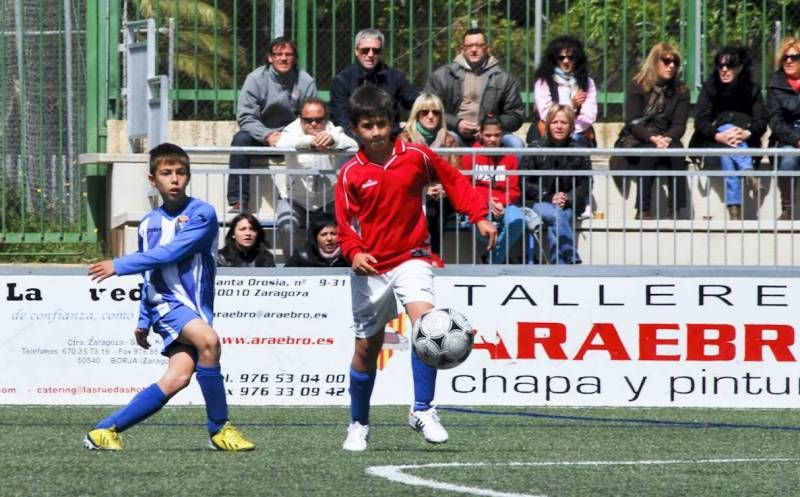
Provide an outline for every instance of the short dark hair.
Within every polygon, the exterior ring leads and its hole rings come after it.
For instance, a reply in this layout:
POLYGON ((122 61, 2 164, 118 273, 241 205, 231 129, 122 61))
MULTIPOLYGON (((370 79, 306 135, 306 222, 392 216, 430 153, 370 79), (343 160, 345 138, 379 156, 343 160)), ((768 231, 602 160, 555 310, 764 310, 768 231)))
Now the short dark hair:
POLYGON ((486 126, 495 125, 502 128, 502 124, 500 120, 493 114, 488 114, 481 120, 480 125, 480 129, 483 130, 486 126))
POLYGON ((315 213, 311 215, 310 228, 308 235, 309 241, 315 246, 317 246, 316 241, 317 235, 325 228, 329 226, 337 227, 337 222, 333 215, 323 211, 324 212, 315 213))
POLYGON ((393 113, 393 102, 391 96, 385 91, 371 84, 366 84, 356 89, 350 97, 348 101, 348 116, 351 124, 355 126, 360 119, 372 117, 384 117, 391 122, 393 113))
POLYGON ((289 45, 292 49, 294 55, 297 56, 297 49, 296 45, 293 40, 284 36, 280 36, 273 39, 270 44, 269 49, 269 54, 273 53, 275 48, 285 45, 289 45))
POLYGON ((482 35, 484 39, 484 41, 488 43, 488 38, 485 31, 481 28, 477 27, 475 27, 468 29, 465 33, 463 38, 464 40, 467 36, 476 35, 482 35))
POLYGON ((229 246, 233 247, 235 242, 234 239, 237 225, 243 220, 246 220, 256 232, 256 239, 253 247, 259 247, 265 240, 265 235, 261 224, 257 218, 252 213, 240 213, 233 218, 229 224, 229 228, 225 236, 225 247, 229 246))
POLYGON ((325 113, 327 119, 328 112, 327 105, 323 100, 318 97, 313 96, 307 98, 303 100, 300 106, 301 113, 303 108, 307 105, 313 104, 320 105, 323 109, 325 113))
POLYGON ((155 174, 158 165, 162 163, 177 163, 185 167, 190 174, 190 160, 188 155, 180 146, 170 143, 165 142, 155 147, 149 151, 149 175, 155 174))

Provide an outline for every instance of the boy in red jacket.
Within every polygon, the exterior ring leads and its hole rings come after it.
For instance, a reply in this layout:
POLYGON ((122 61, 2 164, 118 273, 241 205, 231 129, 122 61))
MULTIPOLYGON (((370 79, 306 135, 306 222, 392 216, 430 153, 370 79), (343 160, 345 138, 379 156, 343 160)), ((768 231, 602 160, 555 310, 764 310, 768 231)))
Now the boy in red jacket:
MULTIPOLYGON (((515 171, 519 170, 517 157, 511 154, 502 156, 492 155, 482 155, 478 153, 475 157, 466 155, 461 157, 461 169, 468 170, 484 171, 488 174, 476 174, 475 179, 475 188, 484 200, 489 202, 492 219, 502 226, 495 247, 489 254, 490 261, 495 264, 508 262, 508 252, 520 238, 525 226, 525 217, 519 205, 521 197, 519 176, 502 174, 502 171, 515 171)), ((483 147, 500 148, 503 134, 500 121, 491 114, 483 119, 480 126, 480 139, 472 147, 479 148, 483 147)))
MULTIPOLYGON (((486 219, 488 214, 486 198, 479 195, 461 173, 426 147, 391 139, 393 101, 386 92, 370 85, 358 88, 349 99, 349 119, 354 133, 362 144, 356 156, 344 164, 338 176, 335 202, 340 244, 355 273, 351 285, 355 340, 355 348, 350 369, 351 422, 343 446, 344 451, 366 451, 369 432, 369 415, 370 399, 376 375, 377 359, 383 343, 385 325, 396 316, 398 298, 413 323, 434 305, 432 266, 442 266, 442 260, 431 251, 423 205, 425 187, 435 180, 441 182, 455 209, 466 214, 488 240, 488 250, 494 246, 497 234, 494 225, 486 219)), ((431 443, 446 443, 448 435, 431 405, 435 388, 436 370, 421 362, 412 349, 412 366, 415 399, 408 418, 409 425, 431 443)))

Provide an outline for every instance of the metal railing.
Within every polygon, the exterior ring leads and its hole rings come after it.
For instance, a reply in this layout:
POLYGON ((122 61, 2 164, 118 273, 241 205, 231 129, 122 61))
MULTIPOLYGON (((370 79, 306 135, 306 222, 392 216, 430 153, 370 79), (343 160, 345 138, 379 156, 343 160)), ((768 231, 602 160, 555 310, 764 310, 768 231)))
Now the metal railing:
MULTIPOLYGON (((615 155, 642 156, 657 154, 661 157, 680 156, 725 156, 744 155, 740 149, 672 149, 656 151, 652 149, 492 149, 455 148, 437 150, 446 155, 525 155, 591 155, 593 162, 593 171, 499 171, 494 174, 519 175, 524 199, 527 188, 541 185, 542 178, 549 176, 589 177, 592 205, 591 215, 583 220, 580 212, 573 212, 571 220, 576 232, 577 249, 584 265, 751 265, 792 266, 800 262, 800 242, 795 242, 800 222, 778 220, 782 208, 776 186, 780 178, 800 184, 800 172, 778 172, 772 165, 779 156, 798 155, 798 151, 783 149, 749 149, 746 155, 770 158, 754 171, 699 170, 692 165, 687 171, 613 171, 608 169, 608 157, 615 155), (656 177, 656 191, 652 202, 655 220, 637 219, 635 205, 639 193, 637 185, 643 177, 656 177), (736 177, 744 193, 741 208, 742 220, 729 220, 724 197, 725 177, 736 177), (682 184, 687 188, 688 205, 682 212, 673 199, 668 200, 663 189, 669 183, 676 187, 682 184), (748 192, 746 176, 758 178, 761 188, 748 192), (668 209, 675 213, 674 217, 666 217, 668 209)), ((267 227, 274 227, 274 208, 279 196, 273 180, 274 175, 308 175, 308 170, 271 166, 239 170, 208 168, 193 170, 192 192, 218 206, 223 222, 230 220, 234 214, 226 212, 225 186, 229 174, 251 175, 251 208, 267 227)), ((484 251, 471 226, 456 218, 434 220, 443 228, 444 233, 441 255, 447 263, 466 264, 481 263, 484 251)), ((508 247, 507 260, 520 263, 544 262, 548 252, 559 249, 558 242, 549 247, 543 225, 539 231, 522 236, 517 246, 508 247)), ((203 156, 236 153, 264 156, 269 154, 284 155, 298 153, 289 149, 268 149, 257 147, 188 147, 195 163, 203 163, 203 156)), ((796 191, 793 187, 789 203, 792 212, 798 212, 796 191)), ((280 233, 272 231, 272 247, 281 247, 280 233)), ((337 172, 331 169, 319 172, 332 178, 337 172)), ((494 173, 480 170, 481 175, 494 173)), ((469 176, 477 173, 464 171, 469 176)))

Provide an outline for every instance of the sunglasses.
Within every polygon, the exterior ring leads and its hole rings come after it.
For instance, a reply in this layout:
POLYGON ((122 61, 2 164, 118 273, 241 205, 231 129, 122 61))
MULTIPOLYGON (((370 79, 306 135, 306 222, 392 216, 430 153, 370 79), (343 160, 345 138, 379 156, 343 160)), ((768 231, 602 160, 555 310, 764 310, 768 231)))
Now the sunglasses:
POLYGON ((679 63, 679 59, 675 58, 667 57, 661 57, 661 62, 666 66, 674 65, 678 65, 679 63))
POLYGON ((383 49, 379 47, 377 48, 370 47, 366 47, 368 48, 359 48, 358 50, 361 55, 368 55, 371 50, 375 55, 379 55, 383 49))
POLYGON ((568 61, 574 60, 574 56, 570 55, 559 55, 558 58, 559 61, 568 61))
POLYGON ((420 115, 424 115, 433 114, 434 116, 438 116, 442 115, 440 110, 430 109, 421 109, 418 114, 420 115))
POLYGON ((326 117, 306 117, 300 116, 301 120, 304 124, 321 123, 325 122, 326 121, 326 117))
POLYGON ((783 56, 782 60, 784 64, 785 64, 791 61, 792 62, 796 62, 800 61, 800 54, 791 54, 783 56))
POLYGON ((727 62, 723 62, 716 64, 716 68, 719 70, 729 69, 733 70, 739 68, 740 64, 739 63, 727 62))

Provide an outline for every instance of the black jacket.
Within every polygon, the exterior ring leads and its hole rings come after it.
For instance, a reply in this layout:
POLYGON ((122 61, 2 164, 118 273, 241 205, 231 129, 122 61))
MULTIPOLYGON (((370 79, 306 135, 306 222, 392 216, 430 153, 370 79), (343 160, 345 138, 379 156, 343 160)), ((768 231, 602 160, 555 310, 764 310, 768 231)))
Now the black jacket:
POLYGON ((620 138, 626 135, 632 136, 641 143, 649 143, 650 138, 655 135, 662 135, 670 137, 673 143, 678 144, 685 133, 690 109, 690 97, 688 89, 682 83, 678 82, 673 87, 666 90, 664 111, 654 123, 642 121, 650 96, 637 82, 631 81, 628 86, 624 107, 625 113, 625 125, 620 133, 620 138))
POLYGON ((218 251, 215 264, 219 267, 275 267, 274 257, 265 242, 261 246, 256 248, 249 253, 242 252, 232 245, 227 245, 218 251))
POLYGON ((761 139, 767 128, 768 118, 760 90, 757 85, 734 84, 729 88, 720 88, 716 83, 717 75, 712 75, 701 87, 695 110, 695 134, 697 138, 693 136, 692 143, 701 146, 712 146, 719 145, 714 138, 720 125, 728 122, 751 132, 751 136, 748 140, 748 146, 755 148, 760 147, 761 139), (739 122, 730 122, 732 119, 739 122))
POLYGON ((400 71, 380 62, 372 72, 368 73, 357 63, 346 66, 335 77, 331 85, 329 112, 332 122, 352 135, 348 115, 348 101, 353 92, 359 87, 365 84, 372 84, 384 90, 392 97, 394 104, 393 114, 394 118, 393 129, 395 135, 399 133, 399 124, 401 120, 401 107, 409 111, 418 95, 416 87, 409 82, 404 74, 400 71))
POLYGON ((315 246, 308 241, 302 249, 295 249, 292 255, 285 264, 285 267, 350 267, 350 263, 341 254, 336 258, 330 261, 325 259, 320 256, 315 246))
MULTIPOLYGON (((567 193, 568 199, 566 206, 579 214, 584 211, 590 191, 590 176, 566 176, 523 176, 525 183, 524 188, 526 203, 530 204, 538 202, 552 202, 553 195, 558 192, 567 193)), ((556 170, 563 171, 592 170, 591 163, 589 156, 532 156, 524 156, 520 166, 520 170, 556 170)), ((532 148, 554 148, 559 146, 546 139, 542 141, 534 141, 528 145, 532 148)), ((561 147, 578 148, 585 147, 571 138, 561 147)))
POLYGON ((766 106, 769 119, 769 126, 773 132, 770 138, 770 144, 789 145, 796 146, 800 136, 800 94, 790 87, 782 70, 778 70, 770 77, 767 87, 767 93, 766 106))

